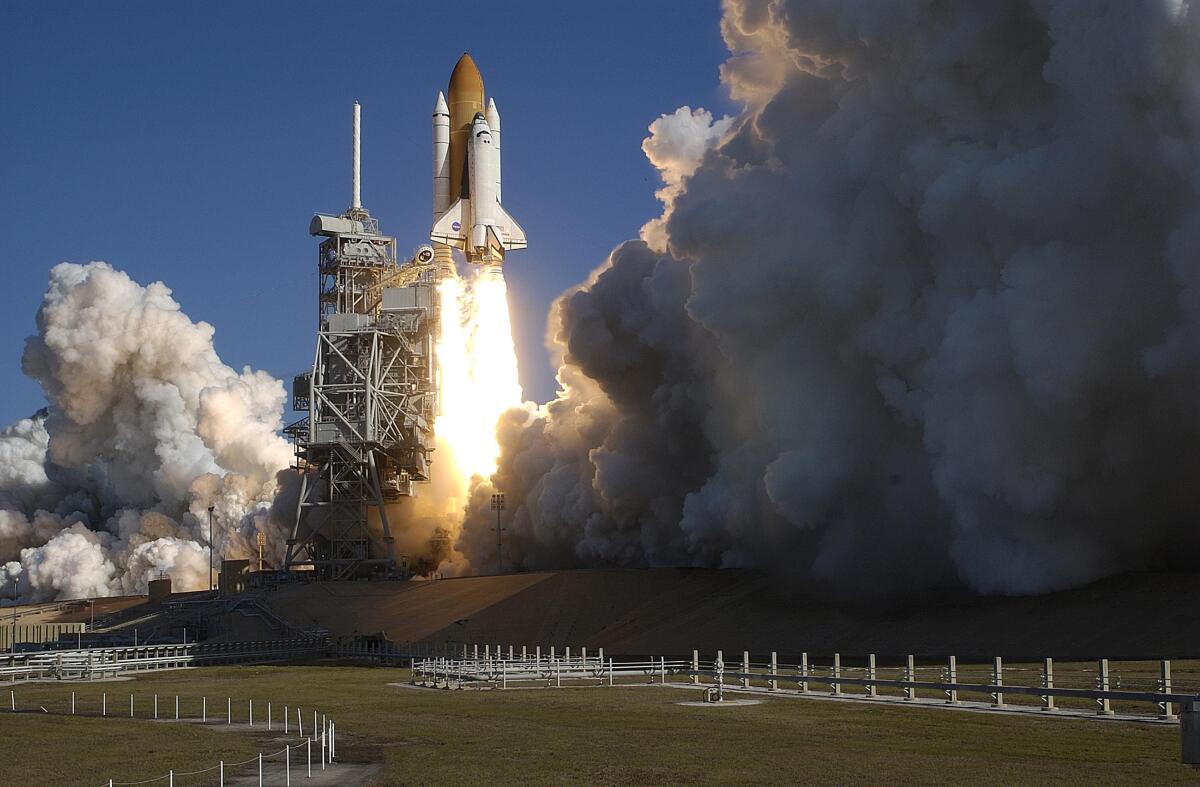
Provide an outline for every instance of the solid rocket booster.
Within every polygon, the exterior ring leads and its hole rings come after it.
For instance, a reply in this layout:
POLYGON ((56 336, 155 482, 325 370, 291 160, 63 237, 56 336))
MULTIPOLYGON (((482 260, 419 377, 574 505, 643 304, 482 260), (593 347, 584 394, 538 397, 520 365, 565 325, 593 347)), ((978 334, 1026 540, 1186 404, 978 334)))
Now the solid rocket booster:
POLYGON ((507 250, 526 248, 525 232, 501 206, 501 174, 499 140, 499 113, 494 101, 489 101, 485 109, 482 77, 470 56, 464 53, 451 74, 447 101, 439 94, 433 117, 434 223, 430 237, 435 243, 435 252, 441 246, 462 249, 469 263, 495 265, 501 263, 507 250))

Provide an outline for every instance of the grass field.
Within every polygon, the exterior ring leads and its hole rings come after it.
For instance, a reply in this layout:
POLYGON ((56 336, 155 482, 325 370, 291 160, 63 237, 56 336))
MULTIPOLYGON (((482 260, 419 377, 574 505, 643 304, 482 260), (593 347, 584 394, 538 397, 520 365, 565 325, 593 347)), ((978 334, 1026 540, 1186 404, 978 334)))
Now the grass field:
MULTIPOLYGON (((18 714, 9 713, 7 690, 0 691, 0 785, 105 785, 109 778, 128 783, 166 774, 167 770, 190 771, 284 747, 278 727, 281 705, 302 706, 306 728, 316 707, 338 721, 340 761, 378 763, 372 785, 488 783, 688 784, 843 783, 995 784, 1087 782, 1092 784, 1195 783, 1197 773, 1178 763, 1178 728, 1170 726, 1058 719, 773 698, 753 707, 694 708, 677 705, 678 700, 698 699, 697 692, 657 687, 453 692, 411 689, 387 685, 408 679, 405 670, 366 667, 314 666, 306 667, 232 667, 147 674, 134 680, 86 684, 17 684, 18 714), (201 694, 209 698, 209 714, 224 719, 226 696, 235 698, 234 729, 150 720, 153 693, 159 694, 162 715, 173 715, 173 696, 180 694, 182 717, 199 716, 201 694), (110 718, 68 716, 72 689, 80 714, 99 714, 101 692, 107 692, 110 718), (256 727, 246 728, 246 699, 255 699, 256 727), (268 734, 263 723, 270 700, 277 730, 268 734), (128 718, 128 695, 136 694, 135 719, 128 718)), ((176 778, 175 785, 216 784, 216 773, 176 778)), ((267 783, 282 783, 281 771, 275 770, 267 783)))

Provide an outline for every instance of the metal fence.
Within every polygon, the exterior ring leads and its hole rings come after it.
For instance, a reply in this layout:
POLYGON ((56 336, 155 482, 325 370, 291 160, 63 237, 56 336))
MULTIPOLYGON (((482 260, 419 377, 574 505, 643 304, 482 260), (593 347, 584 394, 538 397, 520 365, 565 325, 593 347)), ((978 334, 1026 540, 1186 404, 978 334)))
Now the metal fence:
MULTIPOLYGON (((283 706, 278 717, 275 712, 280 706, 259 702, 257 729, 282 733, 285 747, 279 751, 259 754, 255 757, 241 762, 220 762, 209 767, 190 771, 173 769, 160 776, 128 782, 109 779, 107 787, 159 783, 174 787, 177 779, 197 783, 189 778, 209 774, 202 782, 224 786, 226 776, 235 777, 242 783, 254 778, 256 767, 259 786, 267 778, 276 783, 291 784, 292 778, 311 778, 314 767, 323 772, 337 757, 337 726, 335 721, 322 712, 312 710, 310 727, 306 727, 307 712, 296 706, 283 706)), ((27 701, 18 702, 16 689, 10 689, 2 710, 12 713, 34 712, 107 718, 139 718, 193 722, 253 730, 257 727, 254 700, 234 702, 229 696, 223 707, 217 700, 210 704, 208 696, 182 698, 178 695, 164 697, 129 694, 127 706, 122 694, 101 692, 99 696, 78 697, 77 692, 71 691, 68 705, 65 698, 58 704, 41 698, 27 708, 27 701)))
POLYGON ((116 676, 125 673, 223 664, 295 659, 299 657, 325 655, 329 642, 322 637, 237 643, 204 643, 184 645, 163 645, 47 651, 0 655, 0 680, 13 682, 27 680, 66 679, 90 679, 116 676))
POLYGON ((1181 688, 1173 680, 1170 660, 1136 663, 1136 671, 1126 675, 1114 672, 1107 658, 1089 665, 1073 662, 1057 667, 1050 657, 1037 664, 1006 665, 999 656, 987 664, 960 665, 953 655, 940 664, 920 663, 910 654, 902 664, 879 665, 873 653, 849 667, 838 653, 819 666, 805 652, 787 664, 772 652, 766 660, 752 661, 750 652, 743 652, 740 659, 726 660, 721 650, 712 659, 702 659, 699 650, 688 660, 661 658, 605 659, 603 648, 589 656, 586 649, 565 649, 487 646, 465 646, 455 655, 412 659, 412 683, 443 688, 587 685, 627 685, 632 682, 665 684, 680 675, 687 681, 679 685, 713 689, 719 698, 726 691, 827 697, 858 700, 975 707, 1015 711, 1062 711, 1062 703, 1089 703, 1097 716, 1113 716, 1115 702, 1132 715, 1175 722, 1175 705, 1200 700, 1196 687, 1181 688), (979 696, 981 701, 964 699, 962 695, 979 696))

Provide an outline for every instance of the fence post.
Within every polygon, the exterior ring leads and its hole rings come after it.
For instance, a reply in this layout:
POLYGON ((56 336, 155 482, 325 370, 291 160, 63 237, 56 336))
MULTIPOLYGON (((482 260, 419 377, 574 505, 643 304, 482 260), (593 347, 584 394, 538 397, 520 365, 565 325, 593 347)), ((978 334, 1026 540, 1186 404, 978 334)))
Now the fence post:
POLYGON ((749 676, 750 670, 750 659, 748 651, 743 651, 741 669, 742 673, 741 682, 741 688, 750 688, 750 680, 749 676))
POLYGON ((106 716, 106 692, 102 694, 102 717, 106 716))
POLYGON ((949 687, 946 691, 947 697, 947 703, 954 705, 958 704, 957 674, 956 656, 949 656, 948 663, 948 681, 949 687))
POLYGON ((227 724, 231 724, 232 715, 231 710, 231 698, 227 696, 227 724))
MULTIPOLYGON (((1171 667, 1169 660, 1162 660, 1161 665, 1161 669, 1160 688, 1163 694, 1170 694, 1172 690, 1171 667)), ((1172 703, 1165 700, 1159 704, 1160 712, 1160 717, 1165 720, 1172 720, 1176 718, 1173 712, 1172 703)))
POLYGON ((611 658, 609 658, 608 663, 608 684, 610 687, 614 685, 613 680, 613 662, 611 658))
POLYGON ((1048 693, 1042 696, 1043 704, 1043 710, 1050 711, 1056 710, 1055 705, 1055 698, 1053 692, 1053 662, 1052 658, 1046 657, 1044 661, 1042 684, 1048 693))
POLYGON ((527 646, 522 644, 521 649, 521 657, 522 661, 527 660, 527 646))
POLYGON ((667 684, 666 683, 665 657, 660 657, 660 683, 663 685, 667 684))
POLYGON ((326 766, 326 740, 324 727, 322 728, 320 736, 320 758, 321 770, 324 771, 326 766))
POLYGON ((290 744, 285 746, 285 783, 286 787, 290 787, 290 744))
POLYGON ((312 773, 311 764, 311 737, 306 739, 307 759, 307 769, 308 773, 307 778, 311 778, 311 771, 312 773))
POLYGON ((158 702, 157 695, 156 692, 153 696, 153 709, 154 719, 158 720, 158 702))
POLYGON ((993 663, 993 684, 997 689, 993 696, 994 700, 993 707, 998 708, 1005 708, 1003 689, 1003 674, 1002 657, 996 656, 993 663))
POLYGON ((253 727, 253 700, 251 699, 247 702, 249 702, 248 715, 248 726, 253 727))
POLYGON ((288 707, 289 706, 285 705, 284 714, 284 733, 287 734, 289 730, 289 722, 288 707))
POLYGON ((206 696, 202 698, 202 723, 206 723, 207 719, 207 705, 206 696))
POLYGON ((833 659, 832 676, 834 680, 831 693, 835 696, 841 695, 841 685, 838 681, 841 676, 841 670, 840 653, 833 653, 833 659))
POLYGON ((272 731, 272 706, 270 701, 268 701, 268 731, 272 731))
POLYGON ((772 651, 770 655, 770 670, 771 676, 768 682, 768 691, 776 691, 778 687, 777 672, 778 665, 777 660, 777 652, 772 651))
POLYGON ((300 706, 297 709, 297 719, 298 735, 304 738, 302 723, 302 716, 300 706))
POLYGON ((513 660, 514 656, 514 649, 513 645, 509 645, 508 652, 508 657, 510 661, 513 660))
POLYGON ((75 715, 75 692, 71 692, 71 715, 75 715))
MULTIPOLYGON (((914 655, 908 654, 906 660, 906 681, 912 683, 916 683, 915 662, 914 655)), ((908 701, 912 701, 916 699, 916 690, 915 686, 908 686, 904 688, 904 700, 908 701)))
POLYGON ((535 648, 535 668, 540 670, 541 664, 541 646, 537 645, 535 648))
POLYGON ((601 666, 605 663, 605 659, 604 648, 598 648, 598 659, 601 666))
POLYGON ((223 760, 219 762, 219 787, 224 787, 224 773, 223 760))
MULTIPOLYGON (((872 681, 876 680, 876 655, 873 653, 868 655, 867 678, 872 681)), ((867 697, 877 697, 877 687, 873 681, 867 688, 867 697)))
POLYGON ((178 720, 179 718, 179 699, 178 695, 175 695, 175 719, 178 720))
MULTIPOLYGON (((1098 687, 1100 691, 1106 693, 1110 690, 1109 669, 1108 659, 1099 659, 1098 687)), ((1113 715, 1114 713, 1111 707, 1110 699, 1106 696, 1097 700, 1098 708, 1097 715, 1113 715)))
POLYGON ((258 787, 263 787, 263 757, 261 751, 258 755, 258 787))
POLYGON ((809 689, 808 680, 808 656, 807 651, 801 654, 800 674, 799 689, 800 693, 807 693, 809 689))
POLYGON ((173 769, 169 771, 169 787, 173 787, 173 769))
POLYGON ((692 673, 690 679, 692 685, 699 685, 699 656, 697 650, 693 650, 691 668, 692 673))

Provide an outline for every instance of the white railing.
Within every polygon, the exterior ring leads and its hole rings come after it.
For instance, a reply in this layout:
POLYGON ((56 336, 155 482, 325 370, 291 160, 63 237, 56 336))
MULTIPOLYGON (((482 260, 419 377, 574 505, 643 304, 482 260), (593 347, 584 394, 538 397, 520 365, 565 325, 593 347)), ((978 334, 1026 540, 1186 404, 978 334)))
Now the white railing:
POLYGON ((902 665, 880 668, 873 653, 853 667, 845 665, 840 654, 833 654, 829 664, 815 666, 806 653, 787 665, 772 652, 767 661, 752 662, 748 651, 728 662, 720 650, 712 660, 702 660, 695 650, 690 661, 664 658, 640 659, 605 659, 603 648, 590 657, 586 650, 553 649, 463 645, 460 655, 411 659, 413 684, 443 688, 465 688, 482 685, 504 688, 515 685, 561 686, 567 684, 617 685, 635 679, 644 683, 667 683, 674 675, 686 678, 686 685, 716 689, 717 696, 732 691, 821 696, 860 700, 893 700, 901 703, 958 705, 1018 711, 1060 711, 1057 699, 1091 700, 1098 716, 1114 716, 1113 703, 1151 705, 1158 719, 1176 721, 1175 705, 1200 701, 1200 692, 1173 684, 1170 660, 1152 662, 1153 679, 1141 673, 1131 683, 1153 681, 1153 686, 1122 686, 1121 675, 1113 675, 1108 658, 1097 660, 1093 669, 1073 663, 1059 669, 1057 686, 1054 660, 1047 658, 1038 665, 1006 666, 999 656, 987 664, 962 666, 951 656, 940 664, 918 664, 911 654, 902 665), (1008 703, 1005 695, 1037 698, 1037 703, 1008 703), (983 701, 961 700, 960 694, 982 695, 983 701))
POLYGON ((686 671, 689 665, 686 661, 669 661, 664 658, 643 660, 605 660, 602 654, 595 656, 540 656, 510 659, 504 658, 458 659, 444 658, 413 660, 411 681, 415 684, 443 688, 463 688, 477 684, 490 684, 501 688, 528 683, 556 687, 568 684, 614 685, 618 680, 636 678, 648 682, 667 683, 667 677, 686 671))
MULTIPOLYGON (((253 758, 232 764, 221 760, 215 765, 191 771, 173 769, 162 775, 130 782, 111 779, 103 787, 158 783, 174 787, 176 778, 212 774, 205 782, 223 787, 226 776, 237 776, 240 784, 252 779, 255 765, 260 787, 265 779, 290 785, 293 776, 311 778, 315 767, 322 772, 336 760, 337 726, 334 720, 323 713, 312 709, 312 727, 304 726, 307 713, 298 706, 282 706, 282 714, 275 716, 271 702, 265 702, 265 725, 263 715, 263 703, 260 701, 257 726, 270 732, 281 730, 285 742, 292 739, 280 751, 258 754, 253 758), (314 755, 318 758, 316 767, 313 761, 314 755)), ((69 706, 64 707, 41 696, 30 706, 26 700, 18 701, 16 689, 10 689, 2 711, 18 714, 29 711, 51 714, 108 718, 147 718, 223 725, 228 728, 254 730, 256 723, 254 700, 234 702, 228 696, 223 710, 219 701, 212 703, 214 713, 209 713, 209 697, 191 698, 172 697, 155 694, 149 699, 144 695, 136 702, 137 695, 129 693, 127 707, 121 695, 115 694, 110 705, 108 692, 102 692, 97 703, 95 696, 77 697, 75 690, 70 693, 69 706), (234 714, 244 708, 247 714, 235 722, 234 714), (189 716, 185 711, 199 709, 200 716, 189 716)))
POLYGON ((0 655, 0 681, 63 679, 89 679, 115 676, 122 673, 260 661, 287 660, 305 656, 324 655, 328 646, 327 639, 314 638, 235 643, 203 643, 183 645, 159 645, 46 651, 0 655))

